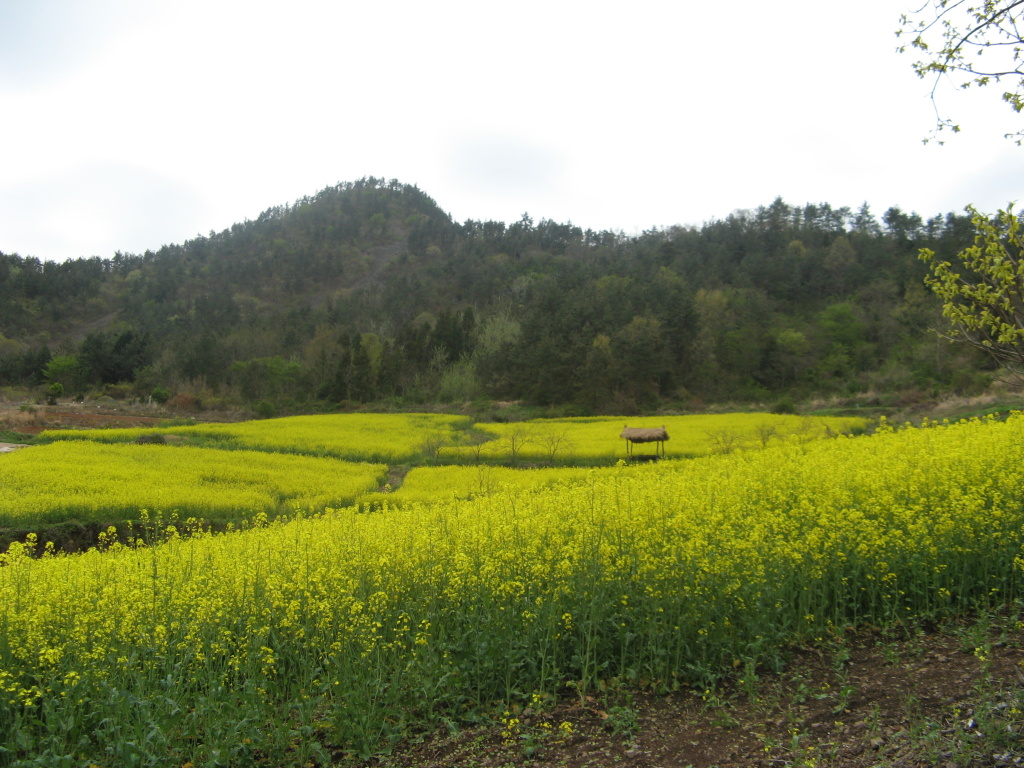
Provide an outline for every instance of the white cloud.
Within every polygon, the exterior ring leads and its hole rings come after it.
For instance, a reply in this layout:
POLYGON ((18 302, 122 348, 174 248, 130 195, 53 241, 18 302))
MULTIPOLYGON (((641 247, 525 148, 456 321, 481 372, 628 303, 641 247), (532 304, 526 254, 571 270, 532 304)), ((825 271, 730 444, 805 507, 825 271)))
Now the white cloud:
POLYGON ((944 105, 961 120, 965 131, 944 147, 920 144, 934 121, 927 88, 895 52, 899 7, 886 0, 865 0, 856 7, 810 0, 740 0, 727 8, 694 2, 522 2, 512 6, 461 1, 368 3, 298 0, 288 3, 194 0, 133 4, 123 0, 43 0, 0 7, 0 30, 18 51, 0 55, 0 200, 10 212, 0 212, 0 249, 57 258, 157 247, 233 223, 340 181, 374 175, 417 184, 457 218, 515 220, 522 212, 597 229, 636 231, 654 226, 698 222, 783 197, 792 203, 869 204, 879 214, 892 204, 927 215, 961 209, 966 202, 1021 197, 1020 151, 1000 138, 1014 119, 994 94, 949 94, 944 105))
MULTIPOLYGON (((184 239, 180 221, 201 221, 205 206, 195 191, 168 178, 131 166, 102 164, 79 166, 61 174, 41 178, 12 190, 0 190, 0 233, 9 233, 3 251, 47 259, 52 255, 113 257, 115 251, 140 252, 184 239), (83 250, 82 243, 100 246, 83 250)), ((193 229, 184 236, 189 237, 201 233, 193 229)))

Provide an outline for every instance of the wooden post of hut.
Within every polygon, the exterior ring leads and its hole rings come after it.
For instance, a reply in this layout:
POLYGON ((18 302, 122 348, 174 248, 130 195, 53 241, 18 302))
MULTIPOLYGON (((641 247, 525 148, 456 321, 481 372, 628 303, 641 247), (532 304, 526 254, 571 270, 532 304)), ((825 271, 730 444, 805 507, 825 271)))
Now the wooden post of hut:
POLYGON ((654 459, 665 456, 664 442, 670 439, 664 426, 657 428, 630 428, 626 424, 620 436, 627 441, 627 457, 634 458, 633 448, 635 444, 652 443, 657 443, 655 454, 638 456, 635 458, 654 459))

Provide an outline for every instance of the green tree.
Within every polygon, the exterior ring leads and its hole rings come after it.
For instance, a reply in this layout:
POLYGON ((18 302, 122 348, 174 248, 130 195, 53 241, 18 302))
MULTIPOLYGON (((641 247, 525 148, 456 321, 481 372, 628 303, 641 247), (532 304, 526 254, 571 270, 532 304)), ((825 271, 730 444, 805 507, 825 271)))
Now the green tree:
MULTIPOLYGON (((935 101, 940 83, 951 81, 961 89, 980 88, 995 84, 1002 86, 1002 99, 1017 113, 1024 111, 1024 23, 1024 0, 928 0, 918 10, 902 15, 897 36, 909 38, 909 44, 902 44, 898 50, 902 53, 909 49, 917 57, 912 65, 918 76, 932 81, 931 98, 936 107, 936 131, 949 130, 959 132, 959 125, 942 115, 935 101)), ((1015 138, 1019 145, 1024 138, 1024 129, 1006 136, 1015 138)))
POLYGON ((377 375, 377 386, 379 395, 383 397, 389 397, 400 393, 402 389, 402 376, 406 361, 401 351, 394 342, 388 341, 382 346, 377 375))
POLYGON ((338 329, 330 324, 321 324, 316 326, 315 332, 303 347, 303 360, 312 380, 313 388, 318 389, 330 380, 340 349, 338 341, 338 329))
POLYGON ((647 316, 637 316, 627 325, 616 333, 612 339, 613 358, 620 362, 623 388, 641 408, 654 407, 662 391, 670 385, 670 359, 661 324, 657 319, 647 316))
POLYGON ((824 259, 824 271, 829 279, 828 291, 832 295, 844 295, 847 291, 852 275, 857 263, 857 254, 849 240, 845 235, 841 235, 832 242, 824 259))
POLYGON ((612 403, 614 393, 619 386, 619 367, 614 354, 610 337, 604 334, 598 334, 594 339, 587 353, 585 362, 580 371, 580 387, 579 394, 580 404, 589 412, 600 412, 612 403))
POLYGON ((351 343, 352 353, 349 383, 350 391, 350 398, 358 402, 368 402, 374 399, 375 391, 374 371, 368 348, 361 337, 354 336, 351 343))
POLYGON ((279 398, 293 392, 301 372, 301 367, 298 363, 284 359, 280 355, 246 361, 234 361, 229 370, 232 383, 237 386, 243 398, 249 401, 279 398))
POLYGON ((796 329, 784 328, 775 333, 773 338, 775 362, 779 369, 781 385, 789 385, 799 381, 803 373, 811 363, 811 344, 804 333, 796 329))
POLYGON ((924 281, 943 300, 943 314, 953 324, 954 332, 945 336, 986 352, 1002 367, 1020 377, 1024 377, 1024 236, 1021 229, 1021 219, 1010 206, 991 219, 969 206, 975 231, 974 244, 957 254, 958 264, 937 260, 933 251, 927 248, 921 249, 918 256, 929 265, 931 273, 924 281))
POLYGON ((64 391, 78 391, 83 382, 83 371, 77 355, 60 355, 52 358, 46 365, 43 371, 44 376, 47 381, 61 384, 64 391))
POLYGON ((83 340, 78 355, 85 375, 91 381, 109 384, 134 381, 135 369, 143 367, 150 362, 147 338, 129 329, 117 335, 112 333, 90 334, 83 340))
POLYGON ((351 396, 351 373, 352 351, 348 338, 343 335, 340 340, 339 345, 338 360, 333 380, 322 387, 324 397, 335 402, 349 400, 351 396))

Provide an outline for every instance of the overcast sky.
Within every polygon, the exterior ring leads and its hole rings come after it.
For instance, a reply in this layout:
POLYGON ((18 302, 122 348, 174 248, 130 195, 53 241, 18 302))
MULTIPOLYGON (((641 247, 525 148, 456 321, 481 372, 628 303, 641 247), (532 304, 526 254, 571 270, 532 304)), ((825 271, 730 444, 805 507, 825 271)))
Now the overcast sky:
POLYGON ((51 260, 144 251, 221 229, 339 182, 373 175, 417 185, 457 219, 517 220, 522 214, 630 234, 671 224, 696 224, 773 201, 858 206, 866 200, 877 216, 893 204, 926 217, 975 205, 988 212, 1024 197, 1024 150, 1001 137, 1020 123, 994 92, 944 92, 940 104, 964 129, 942 146, 921 143, 935 123, 928 85, 914 75, 894 36, 906 0, 734 0, 730 3, 677 2, 451 2, 196 0, 3 0, 0 4, 0 251, 51 260))

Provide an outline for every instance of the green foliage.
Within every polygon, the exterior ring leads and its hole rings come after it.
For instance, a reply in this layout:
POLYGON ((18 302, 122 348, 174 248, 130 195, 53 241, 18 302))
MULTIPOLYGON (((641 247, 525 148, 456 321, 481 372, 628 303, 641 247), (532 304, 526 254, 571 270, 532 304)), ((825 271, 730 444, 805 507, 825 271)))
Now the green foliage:
POLYGON ((774 414, 796 414, 796 408, 793 402, 790 398, 783 398, 774 405, 770 411, 774 414))
POLYGON ((46 379, 53 383, 59 383, 65 391, 77 391, 84 382, 84 377, 77 355, 63 355, 52 358, 46 365, 43 373, 46 379))
POLYGON ((136 370, 142 368, 148 364, 150 357, 147 338, 129 329, 118 334, 113 333, 89 334, 82 343, 79 350, 79 360, 87 381, 91 383, 114 384, 133 381, 136 370))
POLYGON ((924 389, 962 387, 954 372, 977 367, 978 360, 936 347, 922 332, 939 312, 933 296, 915 291, 926 271, 914 256, 924 246, 947 258, 970 242, 969 221, 953 215, 928 220, 892 207, 877 220, 867 207, 793 206, 780 200, 699 226, 675 227, 628 236, 524 217, 511 225, 492 221, 457 224, 418 188, 369 178, 332 187, 220 232, 148 253, 53 265, 0 253, 5 338, 0 341, 0 384, 32 386, 59 379, 68 393, 103 384, 130 383, 137 398, 158 389, 189 394, 205 404, 256 405, 264 401, 279 412, 361 404, 459 402, 481 398, 600 413, 641 413, 689 402, 773 399, 914 385, 924 389), (50 338, 59 356, 45 379, 52 353, 37 339, 50 338))
POLYGON ((237 361, 232 364, 229 371, 232 383, 238 387, 245 401, 253 401, 280 397, 293 390, 302 370, 299 363, 286 360, 279 356, 244 361, 237 361))
POLYGON ((948 261, 938 259, 931 249, 921 249, 920 258, 930 265, 931 272, 925 283, 943 300, 943 314, 954 326, 956 339, 987 353, 1000 365, 1019 376, 1024 372, 1024 238, 1021 231, 1021 220, 1010 207, 990 219, 970 206, 975 235, 974 244, 957 255, 957 267, 948 261))
POLYGON ((55 381, 47 387, 46 395, 47 393, 47 403, 50 405, 55 405, 58 399, 64 395, 64 387, 59 381, 55 381))
POLYGON ((469 401, 474 399, 480 395, 481 389, 476 373, 475 367, 470 359, 464 358, 447 367, 442 373, 438 389, 438 398, 443 402, 469 401))
POLYGON ((617 705, 609 708, 605 725, 611 732, 613 737, 620 738, 627 743, 632 740, 633 736, 639 729, 640 725, 637 710, 630 706, 617 705))
POLYGON ((263 418, 273 418, 276 414, 276 410, 273 404, 265 400, 256 404, 254 409, 257 414, 258 415, 263 418))

